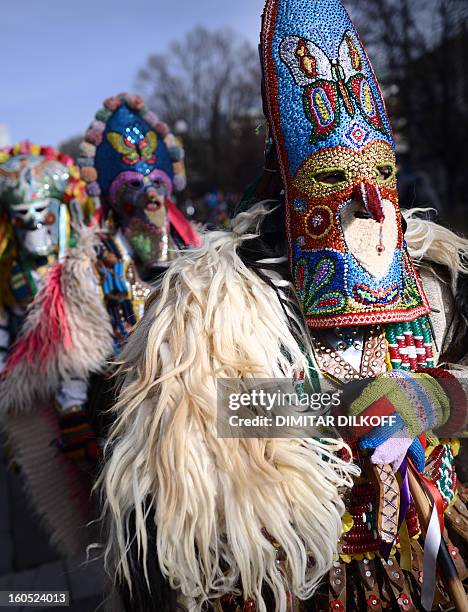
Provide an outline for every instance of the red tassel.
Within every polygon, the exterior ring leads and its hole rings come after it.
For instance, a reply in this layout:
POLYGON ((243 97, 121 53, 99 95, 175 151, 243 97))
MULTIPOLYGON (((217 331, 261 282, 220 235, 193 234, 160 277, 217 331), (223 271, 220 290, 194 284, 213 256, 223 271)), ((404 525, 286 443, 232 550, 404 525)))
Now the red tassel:
POLYGON ((186 246, 200 247, 202 242, 200 237, 191 224, 183 214, 168 197, 166 200, 169 221, 173 226, 183 241, 186 246))

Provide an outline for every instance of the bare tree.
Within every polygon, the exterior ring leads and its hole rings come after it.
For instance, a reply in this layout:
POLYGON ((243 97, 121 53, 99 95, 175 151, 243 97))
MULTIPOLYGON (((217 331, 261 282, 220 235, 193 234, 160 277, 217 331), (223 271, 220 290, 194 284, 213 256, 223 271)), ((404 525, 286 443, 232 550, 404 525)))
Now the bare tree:
POLYGON ((65 154, 71 157, 76 161, 80 156, 79 146, 83 139, 83 135, 78 135, 69 138, 61 142, 58 147, 61 153, 65 154))
MULTIPOLYGON (((436 192, 443 208, 451 215, 457 207, 461 210, 468 201, 466 171, 468 163, 468 151, 466 144, 468 137, 468 78, 465 68, 468 57, 468 3, 464 0, 347 0, 347 4, 362 33, 371 56, 376 63, 388 96, 387 103, 399 143, 399 151, 404 164, 413 169, 415 175, 424 176, 432 192, 436 192)), ((421 196, 415 192, 412 203, 432 203, 418 200, 421 196)))
POLYGON ((192 180, 200 180, 210 188, 239 189, 259 170, 262 148, 262 138, 254 132, 261 115, 260 70, 257 49, 237 36, 229 29, 211 31, 198 26, 185 36, 185 40, 171 43, 166 53, 149 56, 145 67, 138 74, 137 87, 152 108, 173 126, 181 119, 187 123, 187 132, 184 137, 192 180), (251 176, 237 176, 239 155, 250 155, 251 176))

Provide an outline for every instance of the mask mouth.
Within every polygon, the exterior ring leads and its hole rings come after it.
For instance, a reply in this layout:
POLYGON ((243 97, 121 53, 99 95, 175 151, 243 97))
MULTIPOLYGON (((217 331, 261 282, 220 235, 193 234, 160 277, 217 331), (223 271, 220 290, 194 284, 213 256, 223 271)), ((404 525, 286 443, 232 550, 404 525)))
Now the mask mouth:
POLYGON ((145 206, 145 210, 149 212, 156 212, 161 209, 162 205, 162 203, 157 201, 148 201, 145 206))
POLYGON ((152 212, 158 210, 159 206, 156 203, 152 202, 148 202, 150 203, 147 203, 145 209, 152 212))
POLYGON ((48 229, 44 226, 40 226, 32 230, 26 230, 22 237, 22 247, 31 255, 37 257, 44 257, 50 254, 54 248, 54 243, 48 229))
MULTIPOLYGON (((142 218, 147 215, 147 216, 159 212, 163 206, 162 202, 155 200, 149 200, 145 197, 143 197, 138 200, 134 201, 128 201, 123 205, 122 210, 127 218, 131 219, 136 217, 142 218)), ((117 210, 118 213, 118 207, 117 210)))
POLYGON ((348 251, 367 272, 377 280, 382 279, 388 272, 392 263, 398 243, 398 227, 395 206, 388 200, 382 200, 383 220, 377 221, 374 217, 365 207, 361 199, 354 198, 347 201, 340 211, 339 216, 342 234, 348 251))
POLYGON ((146 217, 151 224, 159 228, 160 228, 166 225, 166 210, 164 198, 158 194, 154 189, 146 193, 146 200, 144 209, 146 217))

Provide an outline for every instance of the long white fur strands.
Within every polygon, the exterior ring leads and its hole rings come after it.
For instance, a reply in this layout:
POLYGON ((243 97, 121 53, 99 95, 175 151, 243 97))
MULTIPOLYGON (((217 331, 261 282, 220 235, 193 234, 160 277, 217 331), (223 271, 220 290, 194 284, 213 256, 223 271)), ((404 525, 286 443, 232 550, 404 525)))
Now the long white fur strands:
MULTIPOLYGON (((60 343, 57 350, 50 350, 46 359, 19 359, 9 371, 7 361, 7 375, 0 385, 0 411, 31 410, 38 406, 38 401, 47 400, 53 395, 61 382, 69 377, 78 377, 86 380, 90 373, 103 370, 112 351, 112 329, 109 316, 99 294, 95 266, 96 259, 95 246, 98 239, 93 229, 82 227, 78 236, 78 244, 68 255, 62 264, 54 264, 62 267, 59 280, 63 301, 64 320, 58 324, 65 324, 70 334, 70 347, 60 343)), ((33 337, 50 315, 47 311, 47 290, 39 291, 25 318, 19 340, 27 343, 29 337, 33 337)), ((49 339, 45 336, 44 343, 49 339)))
POLYGON ((456 293, 456 285, 459 274, 468 274, 468 240, 458 235, 446 228, 431 221, 415 216, 417 213, 430 211, 431 209, 416 208, 408 210, 403 210, 402 212, 407 222, 407 229, 405 237, 410 255, 416 263, 423 260, 445 266, 450 271, 452 290, 456 293))
POLYGON ((245 266, 235 251, 241 242, 254 236, 244 233, 254 228, 266 212, 260 207, 239 217, 232 233, 214 232, 206 236, 202 248, 184 253, 168 270, 159 289, 150 298, 145 315, 133 331, 121 359, 125 382, 115 412, 115 422, 107 448, 111 456, 100 478, 110 534, 106 552, 107 570, 132 585, 127 553, 132 535, 126 530, 131 512, 136 511, 136 540, 144 565, 149 553, 144 502, 151 502, 157 529, 157 551, 160 567, 172 586, 199 611, 203 603, 236 591, 241 582, 244 596, 255 598, 259 612, 267 612, 261 591, 265 583, 272 590, 278 612, 287 610, 287 590, 302 598, 309 598, 331 565, 341 531, 341 517, 345 509, 338 489, 352 486, 352 476, 358 469, 335 456, 344 445, 336 440, 325 444, 311 439, 218 439, 216 435, 217 378, 288 378, 306 366, 304 356, 288 326, 287 319, 274 290, 245 266), (277 551, 263 530, 285 551, 288 576, 282 575, 276 563, 277 551), (308 565, 309 554, 315 562, 308 565))

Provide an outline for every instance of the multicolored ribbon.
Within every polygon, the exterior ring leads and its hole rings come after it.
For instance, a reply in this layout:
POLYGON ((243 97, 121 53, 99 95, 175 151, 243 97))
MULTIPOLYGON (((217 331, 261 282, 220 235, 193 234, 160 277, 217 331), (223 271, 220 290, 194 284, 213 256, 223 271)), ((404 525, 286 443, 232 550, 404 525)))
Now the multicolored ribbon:
POLYGON ((443 500, 439 491, 435 485, 416 470, 413 464, 408 462, 415 475, 420 481, 432 504, 432 510, 424 541, 423 580, 421 595, 421 603, 425 611, 430 611, 434 600, 437 565, 437 559, 442 539, 442 535, 444 528, 444 517, 443 500))
MULTIPOLYGON (((399 531, 404 521, 410 506, 411 498, 407 473, 408 467, 407 459, 405 459, 400 466, 399 473, 401 477, 400 494, 400 502, 398 522, 398 531, 399 531)), ((380 552, 381 556, 386 560, 389 558, 393 544, 388 544, 386 543, 381 545, 380 552)))

